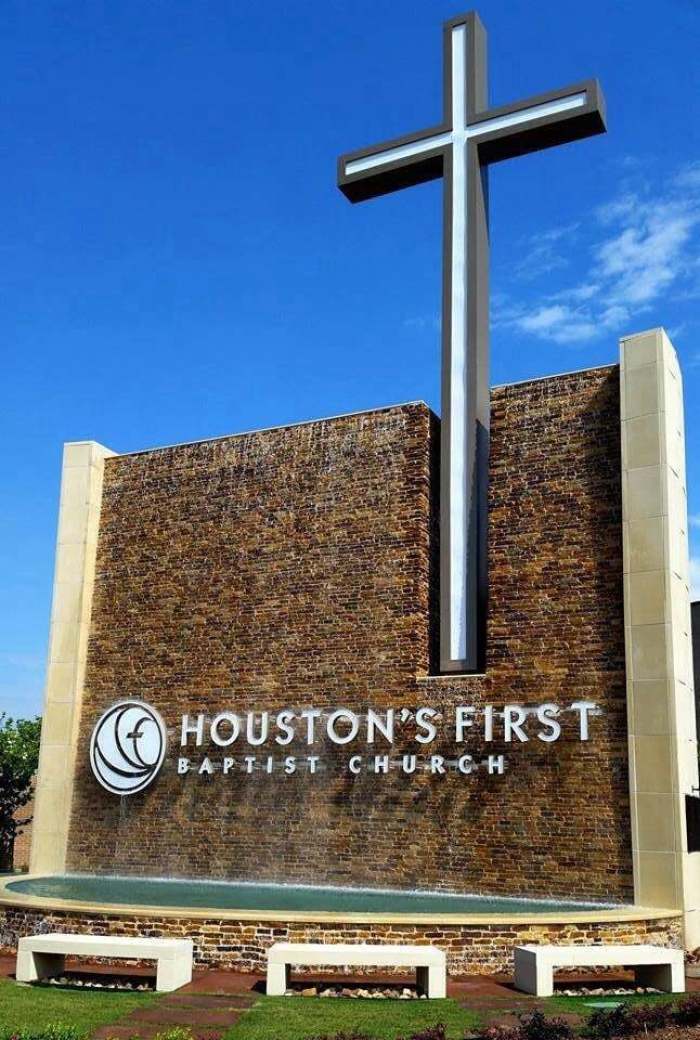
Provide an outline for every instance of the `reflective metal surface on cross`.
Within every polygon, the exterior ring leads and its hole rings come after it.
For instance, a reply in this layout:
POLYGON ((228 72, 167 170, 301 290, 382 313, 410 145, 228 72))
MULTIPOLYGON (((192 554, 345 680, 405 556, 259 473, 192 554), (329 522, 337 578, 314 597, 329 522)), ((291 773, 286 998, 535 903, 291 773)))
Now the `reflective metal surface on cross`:
POLYGON ((597 81, 590 80, 498 108, 487 108, 486 35, 478 15, 471 11, 444 24, 444 116, 442 124, 339 157, 338 185, 349 200, 357 202, 443 176, 444 182, 443 307, 442 322, 442 407, 440 509, 440 669, 446 673, 484 670, 487 602, 487 498, 489 407, 488 347, 488 215, 487 174, 488 164, 605 131, 604 101, 597 81))

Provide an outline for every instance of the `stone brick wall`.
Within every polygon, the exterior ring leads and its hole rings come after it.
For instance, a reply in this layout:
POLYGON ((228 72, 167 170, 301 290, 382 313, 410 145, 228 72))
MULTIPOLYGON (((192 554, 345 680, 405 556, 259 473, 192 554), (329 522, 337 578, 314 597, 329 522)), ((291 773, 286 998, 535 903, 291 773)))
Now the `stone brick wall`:
MULTIPOLYGON (((19 938, 25 935, 61 932, 107 935, 189 938, 194 942, 195 960, 198 965, 265 974, 266 951, 274 942, 371 943, 435 945, 446 952, 448 972, 452 976, 512 972, 514 946, 530 943, 553 944, 624 944, 647 943, 668 947, 682 948, 682 918, 578 924, 517 923, 499 924, 337 924, 314 922, 267 921, 263 922, 210 918, 120 916, 0 907, 0 948, 15 949, 19 938)), ((299 969, 299 973, 313 975, 340 970, 330 967, 299 969)), ((382 975, 389 973, 389 968, 376 969, 382 975)), ((363 969, 363 974, 372 974, 371 969, 363 969)))
POLYGON ((32 829, 32 820, 34 805, 33 800, 16 812, 15 819, 23 825, 15 838, 13 854, 13 865, 15 869, 22 870, 28 869, 30 857, 32 829))
MULTIPOLYGON (((79 755, 68 865, 77 871, 447 889, 488 893, 625 900, 632 894, 627 775, 621 553, 618 370, 607 368, 495 389, 492 402, 489 647, 486 676, 462 678, 431 677, 435 646, 439 420, 419 404, 107 460, 79 755), (489 745, 508 759, 506 774, 352 776, 341 768, 349 749, 316 745, 328 768, 321 774, 176 776, 180 713, 344 706, 357 711, 435 705, 449 715, 458 703, 568 703, 593 699, 603 708, 588 743, 579 743, 573 717, 567 717, 558 744, 489 745), (170 752, 158 780, 142 794, 121 801, 97 787, 86 760, 89 735, 98 715, 116 699, 142 696, 161 711, 171 731, 170 752)), ((429 750, 455 756, 450 734, 429 750)), ((486 751, 477 740, 464 749, 478 757, 486 751)), ((417 748, 398 742, 393 754, 417 748)))

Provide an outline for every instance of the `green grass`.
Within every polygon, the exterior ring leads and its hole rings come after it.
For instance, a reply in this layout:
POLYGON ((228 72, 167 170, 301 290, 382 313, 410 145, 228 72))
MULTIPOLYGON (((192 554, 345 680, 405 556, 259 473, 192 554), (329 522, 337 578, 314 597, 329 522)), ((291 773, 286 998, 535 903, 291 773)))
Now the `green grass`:
POLYGON ((7 979, 0 979, 0 1032, 10 1029, 38 1029, 57 1024, 73 1026, 76 1030, 89 1032, 103 1025, 113 1024, 120 1018, 136 1008, 145 1006, 158 999, 154 994, 75 990, 21 985, 7 979))
POLYGON ((450 1040, 461 1040, 467 1032, 479 1025, 479 1016, 462 1008, 453 1000, 410 1001, 299 997, 262 997, 225 1036, 225 1040, 305 1040, 305 1038, 355 1032, 381 1040, 395 1040, 399 1036, 408 1036, 431 1025, 442 1023, 446 1026, 450 1040))
MULTIPOLYGON (((334 998, 272 998, 262 997, 225 1036, 225 1040, 301 1040, 340 1033, 358 1033, 379 1040, 394 1040, 398 1037, 408 1037, 424 1028, 441 1023, 445 1024, 449 1040, 459 1040, 484 1025, 483 1015, 461 1007, 455 1000, 411 1001, 386 1000, 375 1001, 334 998)), ((556 996, 543 1001, 533 1001, 533 1007, 539 1005, 550 1018, 566 1013, 580 1015, 584 1020, 596 1009, 589 1006, 590 1002, 608 1000, 635 1004, 676 1001, 679 997, 665 994, 618 996, 570 997, 556 996)), ((506 1014, 509 1009, 505 1006, 498 1009, 498 1015, 506 1014)))
POLYGON ((612 993, 606 993, 605 995, 568 997, 564 996, 554 996, 543 1001, 543 1009, 548 1016, 554 1016, 564 1013, 578 1013, 584 1017, 598 1009, 588 1006, 593 1002, 610 1002, 630 1004, 643 1004, 676 1002, 683 997, 679 994, 637 994, 621 996, 617 996, 612 993))

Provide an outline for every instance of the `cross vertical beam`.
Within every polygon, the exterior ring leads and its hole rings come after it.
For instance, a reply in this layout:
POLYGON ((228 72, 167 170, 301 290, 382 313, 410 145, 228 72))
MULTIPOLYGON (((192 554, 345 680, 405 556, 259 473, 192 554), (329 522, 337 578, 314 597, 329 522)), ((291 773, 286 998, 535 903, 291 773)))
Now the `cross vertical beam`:
POLYGON ((489 407, 488 342, 488 170, 479 163, 478 149, 466 134, 471 114, 486 103, 486 51, 484 30, 477 16, 468 21, 456 19, 443 26, 443 45, 447 112, 452 134, 452 144, 445 156, 443 174, 443 271, 440 510, 440 664, 442 672, 484 669, 487 575, 487 496, 489 407))
POLYGON ((487 108, 486 35, 478 14, 472 12, 445 22, 443 37, 444 111, 442 124, 339 157, 338 185, 352 203, 443 176, 444 185, 442 348, 442 402, 440 508, 440 669, 444 672, 484 671, 486 662, 488 453, 489 449, 488 301, 489 238, 487 173, 490 163, 605 131, 604 104, 598 83, 589 81, 498 108, 487 108))

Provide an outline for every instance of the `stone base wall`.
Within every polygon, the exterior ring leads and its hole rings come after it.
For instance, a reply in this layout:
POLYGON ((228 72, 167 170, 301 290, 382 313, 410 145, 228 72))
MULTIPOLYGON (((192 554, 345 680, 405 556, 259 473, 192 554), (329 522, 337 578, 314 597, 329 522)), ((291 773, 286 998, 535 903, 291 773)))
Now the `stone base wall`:
MULTIPOLYGON (((30 934, 60 932, 124 936, 191 938, 194 942, 196 963, 199 967, 218 968, 265 974, 266 951, 274 942, 433 944, 446 951, 449 976, 512 972, 514 946, 528 943, 553 944, 626 944, 645 943, 682 949, 682 918, 596 923, 401 924, 258 921, 212 918, 118 916, 96 913, 0 907, 0 948, 14 949, 20 937, 30 934)), ((312 967, 298 973, 317 976, 320 971, 334 973, 337 969, 312 967)), ((376 969, 384 976, 387 968, 376 969)))

